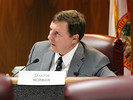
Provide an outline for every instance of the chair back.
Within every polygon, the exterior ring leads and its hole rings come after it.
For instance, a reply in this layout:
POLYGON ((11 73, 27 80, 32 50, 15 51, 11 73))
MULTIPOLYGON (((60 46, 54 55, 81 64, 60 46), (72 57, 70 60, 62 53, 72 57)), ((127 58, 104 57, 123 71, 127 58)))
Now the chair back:
POLYGON ((115 37, 110 36, 106 35, 96 34, 85 34, 83 38, 82 39, 83 42, 92 47, 93 47, 98 50, 104 54, 109 58, 110 62, 109 66, 108 64, 109 69, 113 71, 116 75, 123 75, 124 71, 123 56, 123 44, 121 40, 115 37))
POLYGON ((64 97, 65 99, 63 100, 133 100, 133 85, 132 87, 133 81, 133 76, 120 76, 116 77, 112 77, 96 79, 91 80, 87 80, 71 83, 65 85, 64 93, 64 97))
POLYGON ((14 97, 12 83, 10 77, 9 77, 4 74, 1 74, 0 72, 0 100, 14 100, 14 97))

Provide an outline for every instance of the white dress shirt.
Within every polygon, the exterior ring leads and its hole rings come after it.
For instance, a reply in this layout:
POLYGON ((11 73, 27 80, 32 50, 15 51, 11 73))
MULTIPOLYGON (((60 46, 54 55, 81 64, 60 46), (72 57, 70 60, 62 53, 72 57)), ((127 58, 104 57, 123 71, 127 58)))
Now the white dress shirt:
MULTIPOLYGON (((64 71, 68 72, 68 70, 70 66, 71 61, 76 50, 79 44, 79 42, 72 50, 63 56, 62 57, 63 62, 62 65, 62 71, 64 71)), ((55 71, 57 65, 58 59, 58 58, 61 56, 57 53, 56 52, 53 58, 52 63, 50 70, 51 71, 55 71)))

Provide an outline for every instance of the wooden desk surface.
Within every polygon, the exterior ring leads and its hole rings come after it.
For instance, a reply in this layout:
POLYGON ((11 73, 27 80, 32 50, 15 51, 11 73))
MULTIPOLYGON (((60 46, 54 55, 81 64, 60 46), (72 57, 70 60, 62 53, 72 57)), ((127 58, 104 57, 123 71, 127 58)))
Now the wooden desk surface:
MULTIPOLYGON (((66 77, 65 84, 79 81, 83 80, 96 79, 100 79, 102 77, 66 77)), ((12 81, 12 84, 17 84, 18 80, 18 77, 10 77, 12 81)))

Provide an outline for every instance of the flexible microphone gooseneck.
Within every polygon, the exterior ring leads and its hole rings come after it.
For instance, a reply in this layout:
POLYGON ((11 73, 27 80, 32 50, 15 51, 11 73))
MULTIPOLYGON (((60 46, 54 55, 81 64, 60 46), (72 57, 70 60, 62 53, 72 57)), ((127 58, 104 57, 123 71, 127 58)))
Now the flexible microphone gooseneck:
POLYGON ((34 63, 38 63, 39 61, 38 57, 36 60, 35 58, 35 60, 24 67, 11 76, 12 77, 14 77, 17 73, 18 75, 19 71, 21 71, 25 68, 34 63))

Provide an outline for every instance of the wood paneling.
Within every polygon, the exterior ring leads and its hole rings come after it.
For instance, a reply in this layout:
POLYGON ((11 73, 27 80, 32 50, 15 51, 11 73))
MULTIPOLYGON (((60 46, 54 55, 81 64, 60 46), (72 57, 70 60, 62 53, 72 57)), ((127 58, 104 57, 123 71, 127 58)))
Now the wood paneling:
POLYGON ((45 0, 1 0, 0 3, 0 72, 6 73, 10 73, 14 66, 21 65, 25 65, 27 61, 28 55, 31 48, 35 41, 39 41, 42 40, 47 39, 47 33, 49 29, 49 24, 51 19, 48 13, 47 12, 51 13, 48 10, 48 2, 45 0))
POLYGON ((37 41, 39 41, 46 40, 49 33, 49 25, 54 14, 58 12, 59 11, 69 9, 74 9, 79 11, 85 15, 87 24, 86 27, 86 33, 91 33, 108 34, 108 29, 109 9, 109 0, 0 0, 0 72, 4 73, 8 73, 11 74, 11 70, 15 67, 13 66, 21 65, 25 65, 28 59, 28 56, 31 48, 33 44, 37 41))

